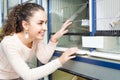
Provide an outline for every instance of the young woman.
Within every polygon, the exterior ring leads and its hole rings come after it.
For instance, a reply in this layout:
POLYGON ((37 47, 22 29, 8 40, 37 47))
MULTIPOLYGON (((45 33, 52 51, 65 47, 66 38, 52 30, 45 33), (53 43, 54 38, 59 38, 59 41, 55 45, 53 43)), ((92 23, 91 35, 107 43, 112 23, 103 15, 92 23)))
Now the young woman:
POLYGON ((72 22, 68 20, 66 21, 58 32, 52 36, 48 44, 48 45, 45 46, 43 42, 44 35, 47 30, 47 25, 46 27, 47 20, 47 16, 45 12, 43 7, 37 4, 33 3, 27 3, 23 4, 20 4, 14 7, 9 14, 5 24, 3 27, 2 36, 2 40, 0 46, 0 80, 7 80, 16 79, 16 80, 20 77, 25 80, 34 80, 42 78, 50 74, 62 66, 64 63, 73 58, 75 58, 76 57, 72 55, 77 51, 77 49, 76 47, 66 50, 60 57, 48 62, 52 56, 54 52, 56 46, 60 37, 61 37, 66 33, 69 31, 65 29, 72 23, 72 22), (32 69, 28 66, 27 61, 31 60, 35 55, 41 63, 46 64, 44 65, 39 67, 33 68, 32 69))

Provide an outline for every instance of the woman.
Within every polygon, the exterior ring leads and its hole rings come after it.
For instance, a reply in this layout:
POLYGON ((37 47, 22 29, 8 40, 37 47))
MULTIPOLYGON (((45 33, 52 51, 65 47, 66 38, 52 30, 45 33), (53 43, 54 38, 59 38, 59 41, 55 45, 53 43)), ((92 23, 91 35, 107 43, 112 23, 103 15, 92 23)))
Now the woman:
POLYGON ((25 80, 34 80, 42 78, 50 74, 62 66, 64 63, 73 58, 75 58, 76 57, 72 55, 77 51, 77 48, 75 47, 67 50, 58 58, 49 62, 48 62, 52 56, 54 52, 56 46, 60 37, 61 37, 66 33, 69 31, 65 29, 72 23, 72 22, 68 20, 64 23, 62 27, 57 33, 52 36, 48 44, 48 45, 45 46, 43 42, 44 35, 47 30, 47 25, 46 27, 47 20, 47 16, 45 12, 43 7, 37 4, 33 3, 27 3, 25 4, 20 4, 14 7, 9 14, 6 22, 3 28, 1 45, 0 60, 0 80, 6 80, 17 79, 20 77, 24 79, 25 80), (33 68, 32 69, 28 66, 27 61, 31 60, 35 55, 41 63, 46 64, 44 65, 39 67, 33 68))

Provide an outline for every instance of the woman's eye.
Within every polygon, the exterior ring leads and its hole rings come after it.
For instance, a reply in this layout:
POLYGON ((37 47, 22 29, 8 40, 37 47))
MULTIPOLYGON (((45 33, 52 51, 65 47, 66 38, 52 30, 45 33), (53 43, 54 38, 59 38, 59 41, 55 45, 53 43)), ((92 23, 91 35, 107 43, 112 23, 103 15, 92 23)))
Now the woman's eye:
POLYGON ((37 23, 41 25, 44 23, 37 23))
POLYGON ((38 24, 40 25, 47 24, 47 20, 46 22, 39 22, 38 24))

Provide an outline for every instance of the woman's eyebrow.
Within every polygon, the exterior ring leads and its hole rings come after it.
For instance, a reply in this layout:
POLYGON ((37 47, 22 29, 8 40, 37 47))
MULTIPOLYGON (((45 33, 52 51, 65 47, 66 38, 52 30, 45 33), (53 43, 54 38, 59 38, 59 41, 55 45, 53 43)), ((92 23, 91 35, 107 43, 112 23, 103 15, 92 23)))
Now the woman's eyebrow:
POLYGON ((42 22, 47 22, 49 20, 38 20, 42 22))

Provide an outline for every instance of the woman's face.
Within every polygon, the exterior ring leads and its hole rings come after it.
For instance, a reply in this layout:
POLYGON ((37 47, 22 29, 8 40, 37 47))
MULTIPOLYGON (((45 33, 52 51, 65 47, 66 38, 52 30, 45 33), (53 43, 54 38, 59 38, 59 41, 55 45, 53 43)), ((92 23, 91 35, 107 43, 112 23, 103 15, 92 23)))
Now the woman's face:
POLYGON ((29 22, 28 27, 28 31, 30 39, 36 40, 37 39, 42 40, 44 37, 45 33, 47 29, 47 24, 46 26, 47 20, 47 16, 45 12, 46 11, 39 10, 35 12, 34 11, 32 18, 31 16, 29 22))

